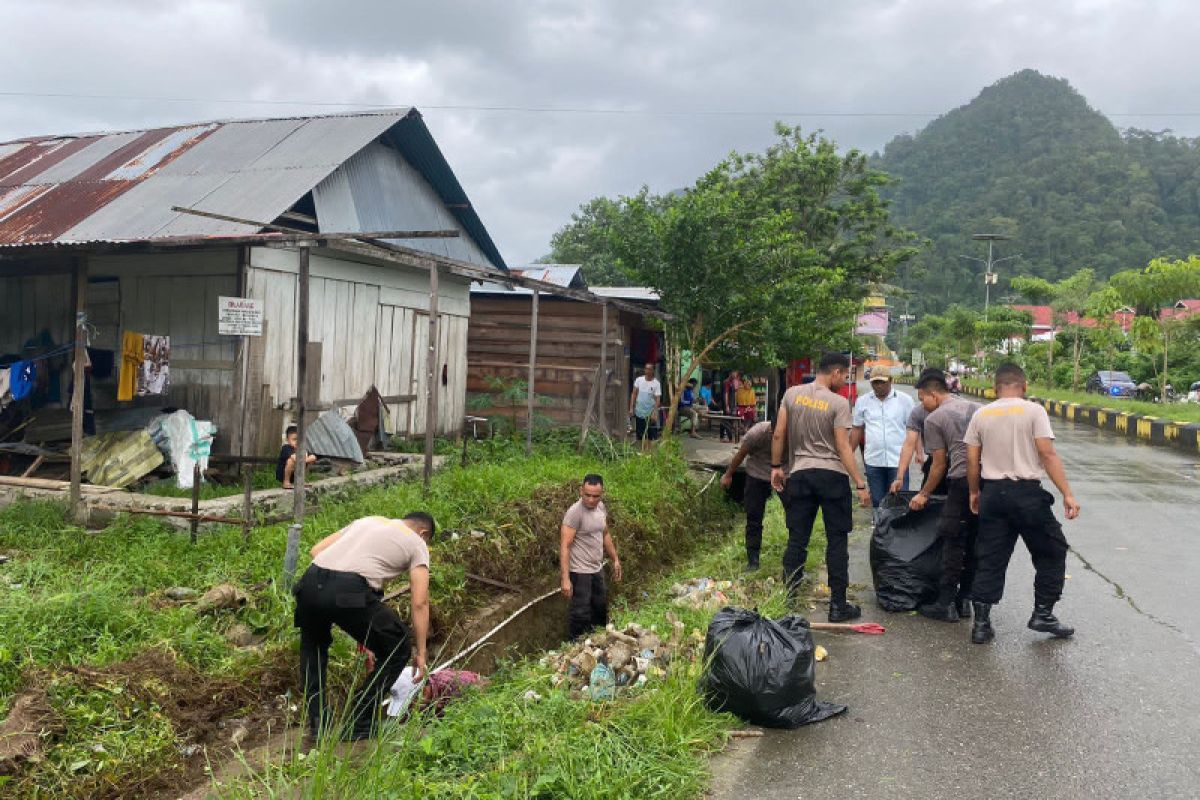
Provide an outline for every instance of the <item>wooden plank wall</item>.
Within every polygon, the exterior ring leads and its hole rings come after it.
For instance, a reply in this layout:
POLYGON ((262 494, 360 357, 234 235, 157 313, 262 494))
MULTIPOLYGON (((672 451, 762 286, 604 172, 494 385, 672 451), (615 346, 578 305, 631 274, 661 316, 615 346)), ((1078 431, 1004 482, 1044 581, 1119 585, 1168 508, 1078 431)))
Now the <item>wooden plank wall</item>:
POLYGON ((0 277, 0 354, 20 354, 25 341, 38 335, 43 329, 48 330, 55 343, 62 344, 72 339, 72 311, 69 307, 71 296, 71 277, 68 273, 14 277, 0 277))
MULTIPOLYGON (((428 329, 428 313, 405 303, 425 299, 425 295, 372 283, 315 276, 310 279, 310 339, 323 344, 319 403, 363 395, 373 383, 383 395, 417 394, 418 402, 392 404, 393 426, 397 432, 411 436, 422 435, 425 427, 425 358, 428 329)), ((295 312, 296 274, 258 267, 250 271, 250 296, 262 299, 271 329, 265 348, 262 382, 270 386, 274 405, 284 404, 295 395, 295 312)), ((461 429, 465 403, 467 317, 447 313, 441 317, 439 341, 448 378, 441 394, 437 428, 442 433, 456 433, 461 429)), ((370 276, 374 274, 347 265, 347 277, 370 276)), ((323 270, 327 276, 335 270, 328 262, 323 270)))
MULTIPOLYGON (((538 405, 535 411, 562 425, 579 425, 585 412, 592 381, 600 359, 602 310, 600 306, 543 295, 539 303, 539 314, 535 392, 550 399, 548 405, 538 405)), ((471 395, 494 394, 488 378, 526 380, 529 353, 531 297, 527 296, 504 297, 473 295, 468 340, 467 392, 471 395)), ((623 432, 624 404, 621 397, 626 375, 625 339, 627 330, 617 311, 610 308, 608 318, 608 361, 615 374, 605 393, 609 423, 623 432)), ((496 405, 481 408, 472 404, 471 413, 480 415, 525 418, 524 405, 517 409, 496 405)))

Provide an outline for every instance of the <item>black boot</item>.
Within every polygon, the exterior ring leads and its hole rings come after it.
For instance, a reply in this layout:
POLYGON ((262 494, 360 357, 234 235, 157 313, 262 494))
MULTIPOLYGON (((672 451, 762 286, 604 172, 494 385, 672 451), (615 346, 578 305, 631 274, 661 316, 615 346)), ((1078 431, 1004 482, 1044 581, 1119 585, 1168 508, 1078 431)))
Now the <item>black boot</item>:
POLYGON ((972 642, 978 644, 986 643, 994 638, 995 633, 990 621, 991 603, 973 602, 972 606, 974 614, 974 620, 971 637, 972 642))
POLYGON ((860 607, 847 601, 844 596, 839 599, 837 598, 831 600, 828 616, 828 621, 832 623, 837 623, 844 622, 856 619, 861 616, 861 611, 860 607))
POLYGON ((1074 629, 1063 624, 1053 613, 1053 603, 1037 603, 1027 626, 1033 630, 1050 634, 1057 638, 1067 638, 1073 635, 1074 629))
POLYGON ((947 622, 957 622, 959 618, 954 600, 954 586, 949 589, 943 588, 935 600, 921 605, 917 609, 920 614, 931 619, 947 622))
POLYGON ((960 619, 970 619, 972 616, 971 601, 967 598, 960 598, 955 601, 956 610, 960 619))
POLYGON ((755 551, 747 551, 747 571, 752 572, 757 571, 760 567, 760 563, 759 552, 755 551))

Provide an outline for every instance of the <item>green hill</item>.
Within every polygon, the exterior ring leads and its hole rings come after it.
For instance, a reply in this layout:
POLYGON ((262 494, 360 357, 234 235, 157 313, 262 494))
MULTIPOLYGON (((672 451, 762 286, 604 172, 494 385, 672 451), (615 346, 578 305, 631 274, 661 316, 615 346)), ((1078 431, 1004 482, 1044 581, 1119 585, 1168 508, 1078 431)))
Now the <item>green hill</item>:
POLYGON ((1162 255, 1180 256, 1200 251, 1200 140, 1179 139, 1166 132, 1119 131, 1065 81, 1025 69, 983 90, 973 101, 942 116, 915 135, 896 136, 873 162, 898 180, 888 191, 895 221, 931 240, 929 250, 904 268, 898 282, 915 293, 912 310, 937 310, 952 302, 982 305, 982 266, 959 255, 984 256, 983 244, 970 240, 971 233, 1001 233, 1014 237, 998 249, 997 257, 1019 253, 1023 256, 998 267, 1001 277, 992 297, 1005 297, 1013 274, 1032 274, 1054 280, 1091 266, 1103 277, 1162 255))

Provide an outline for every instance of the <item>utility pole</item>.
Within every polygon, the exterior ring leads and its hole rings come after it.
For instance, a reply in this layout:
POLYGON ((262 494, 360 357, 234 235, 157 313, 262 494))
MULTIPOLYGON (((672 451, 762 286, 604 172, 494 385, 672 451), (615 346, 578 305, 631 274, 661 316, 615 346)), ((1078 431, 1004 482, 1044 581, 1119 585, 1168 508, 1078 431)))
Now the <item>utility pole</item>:
POLYGON ((990 306, 990 287, 998 282, 998 277, 993 268, 997 263, 1021 257, 1019 254, 999 259, 994 259, 994 242, 999 241, 1007 241, 1012 237, 1002 234, 973 234, 971 238, 978 241, 986 241, 988 245, 988 251, 986 260, 964 255, 959 257, 985 264, 984 282, 985 288, 985 322, 988 321, 990 306))

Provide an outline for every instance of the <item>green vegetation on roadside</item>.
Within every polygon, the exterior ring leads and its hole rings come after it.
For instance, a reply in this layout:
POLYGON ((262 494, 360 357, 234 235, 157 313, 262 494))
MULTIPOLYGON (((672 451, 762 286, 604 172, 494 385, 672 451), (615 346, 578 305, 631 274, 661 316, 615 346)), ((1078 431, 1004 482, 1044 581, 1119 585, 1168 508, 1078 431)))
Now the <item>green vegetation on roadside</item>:
MULTIPOLYGON (((188 727, 195 710, 175 708, 172 698, 187 684, 212 685, 235 716, 277 698, 293 682, 295 638, 291 625, 291 599, 278 582, 286 540, 286 526, 259 527, 245 543, 239 530, 225 527, 201 536, 197 546, 154 520, 124 516, 103 531, 89 532, 66 523, 60 505, 24 502, 0 510, 0 552, 12 558, 0 567, 0 717, 9 711, 16 693, 44 687, 53 729, 42 760, 0 780, 4 796, 119 796, 181 773, 187 744, 228 741, 228 731, 208 740, 188 727), (245 607, 208 616, 164 598, 165 589, 180 586, 202 591, 222 582, 234 583, 250 595, 245 607), (224 635, 238 623, 262 639, 258 649, 238 649, 224 635)), ((595 446, 583 457, 574 453, 575 437, 545 437, 532 458, 510 439, 472 444, 472 457, 486 460, 463 469, 454 465, 436 476, 426 498, 417 482, 374 488, 315 510, 306 523, 303 548, 361 515, 397 515, 425 507, 437 517, 443 533, 434 544, 433 600, 435 625, 443 630, 491 596, 466 580, 467 571, 528 586, 554 583, 559 519, 585 471, 602 471, 629 584, 637 585, 729 528, 730 513, 715 487, 700 495, 675 447, 665 445, 649 456, 631 456, 620 445, 595 446)), ((356 661, 349 639, 338 636, 332 656, 334 674, 346 675, 356 661)))
MULTIPOLYGON (((283 756, 253 778, 218 787, 218 795, 227 798, 289 797, 554 798, 684 798, 700 796, 708 780, 706 755, 723 745, 725 733, 739 724, 735 718, 706 711, 697 690, 700 661, 674 661, 666 676, 607 703, 571 699, 565 690, 552 686, 552 669, 533 658, 506 665, 494 676, 492 685, 449 706, 442 720, 418 719, 390 726, 381 740, 353 757, 336 747, 283 756), (536 692, 538 699, 525 699, 527 692, 536 692)), ((614 620, 618 627, 630 622, 670 630, 669 613, 680 619, 691 636, 704 633, 713 612, 679 607, 670 601, 671 584, 699 576, 733 580, 744 574, 744 548, 739 527, 728 528, 719 546, 688 560, 654 583, 638 603, 627 599, 615 604, 614 620)), ((762 570, 745 581, 753 603, 765 615, 774 617, 789 613, 782 583, 767 578, 781 563, 786 531, 780 506, 771 503, 765 525, 762 570)), ((808 573, 816 575, 823 560, 824 536, 818 525, 809 550, 808 573)))

